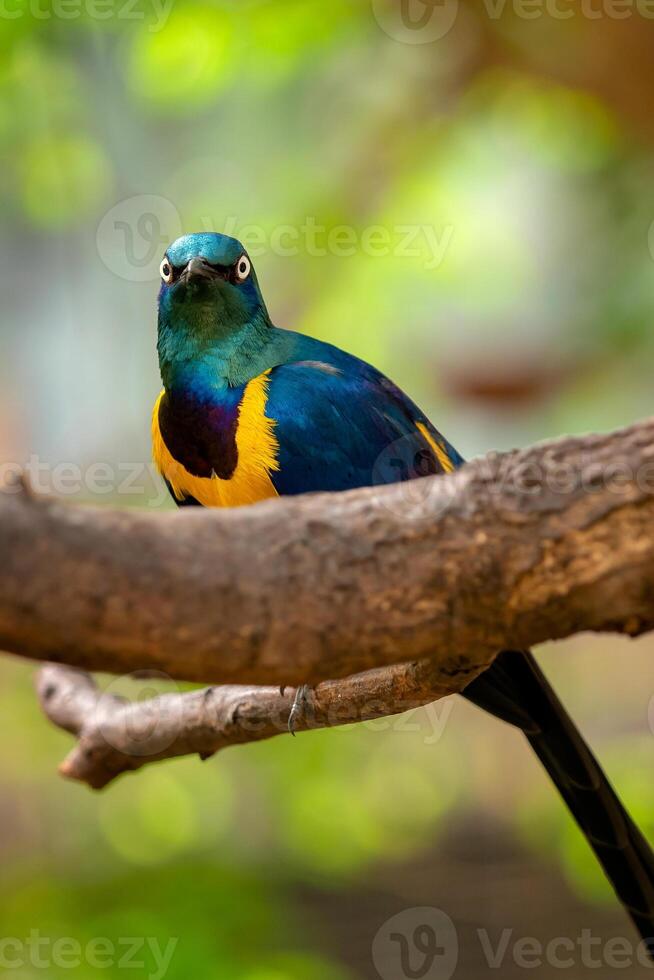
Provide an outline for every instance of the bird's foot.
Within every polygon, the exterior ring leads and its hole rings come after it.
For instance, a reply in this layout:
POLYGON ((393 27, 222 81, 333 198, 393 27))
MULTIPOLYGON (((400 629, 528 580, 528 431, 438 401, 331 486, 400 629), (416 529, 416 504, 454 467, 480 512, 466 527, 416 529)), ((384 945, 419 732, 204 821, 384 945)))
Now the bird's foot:
POLYGON ((306 709, 310 702, 311 687, 308 685, 303 685, 297 688, 295 696, 288 720, 288 730, 291 735, 295 737, 295 729, 297 721, 306 717, 306 709))

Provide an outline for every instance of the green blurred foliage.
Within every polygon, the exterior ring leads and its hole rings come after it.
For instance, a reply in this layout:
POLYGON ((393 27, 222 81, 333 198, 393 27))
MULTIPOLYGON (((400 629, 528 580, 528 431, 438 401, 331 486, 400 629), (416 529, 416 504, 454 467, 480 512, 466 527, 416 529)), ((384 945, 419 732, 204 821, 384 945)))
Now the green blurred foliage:
POLYGON ((166 25, 161 31, 154 33, 145 26, 131 43, 128 78, 133 92, 166 115, 175 112, 186 115, 199 107, 211 105, 219 93, 230 81, 233 52, 234 27, 223 11, 195 3, 173 11, 166 25))

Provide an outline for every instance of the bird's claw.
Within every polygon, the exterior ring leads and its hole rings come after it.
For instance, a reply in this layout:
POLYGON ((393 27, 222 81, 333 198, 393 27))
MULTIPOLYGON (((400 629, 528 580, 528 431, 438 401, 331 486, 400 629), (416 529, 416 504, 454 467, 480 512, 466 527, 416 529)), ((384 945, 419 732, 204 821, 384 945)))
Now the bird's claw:
POLYGON ((295 696, 288 720, 288 729, 290 734, 295 737, 295 729, 297 720, 305 717, 306 712, 306 708, 309 702, 309 697, 311 689, 309 685, 302 685, 297 688, 295 696))

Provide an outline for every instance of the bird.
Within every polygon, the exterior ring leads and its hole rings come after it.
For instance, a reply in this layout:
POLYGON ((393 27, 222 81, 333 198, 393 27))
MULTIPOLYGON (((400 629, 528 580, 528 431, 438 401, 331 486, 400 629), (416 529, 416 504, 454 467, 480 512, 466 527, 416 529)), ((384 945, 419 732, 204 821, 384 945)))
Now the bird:
MULTIPOLYGON (((153 459, 178 507, 237 507, 267 499, 316 491, 343 491, 380 482, 380 469, 393 483, 431 474, 448 474, 464 464, 464 459, 399 387, 367 362, 318 339, 273 325, 250 256, 239 240, 213 231, 183 235, 168 247, 161 263, 158 303, 158 355, 163 387, 152 413, 153 459)), ((462 697, 523 732, 587 840, 650 954, 654 960, 654 855, 649 844, 627 812, 585 740, 562 705, 530 650, 501 650, 488 668, 464 688, 462 697)), ((308 691, 300 688, 291 715, 291 729, 308 691)))

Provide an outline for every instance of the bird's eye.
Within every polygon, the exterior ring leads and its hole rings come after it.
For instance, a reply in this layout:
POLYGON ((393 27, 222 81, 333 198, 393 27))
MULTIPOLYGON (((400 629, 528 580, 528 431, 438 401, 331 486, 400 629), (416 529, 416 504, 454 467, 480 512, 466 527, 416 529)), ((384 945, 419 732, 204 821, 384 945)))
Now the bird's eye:
POLYGON ((171 264, 165 257, 161 263, 160 270, 160 274, 162 279, 164 283, 168 284, 172 281, 173 275, 173 270, 171 264))
POLYGON ((251 269, 251 264, 249 258, 244 254, 238 261, 236 265, 236 274, 238 281, 243 282, 249 276, 251 269))

